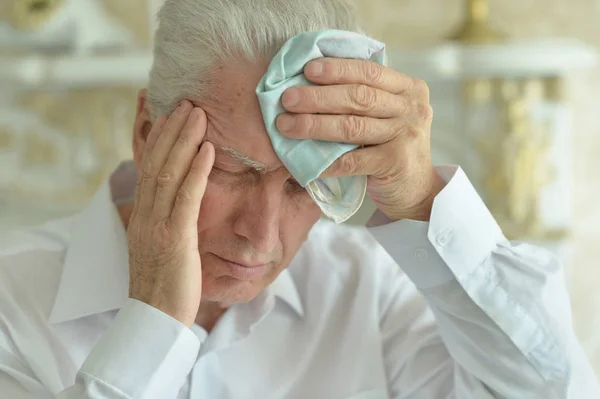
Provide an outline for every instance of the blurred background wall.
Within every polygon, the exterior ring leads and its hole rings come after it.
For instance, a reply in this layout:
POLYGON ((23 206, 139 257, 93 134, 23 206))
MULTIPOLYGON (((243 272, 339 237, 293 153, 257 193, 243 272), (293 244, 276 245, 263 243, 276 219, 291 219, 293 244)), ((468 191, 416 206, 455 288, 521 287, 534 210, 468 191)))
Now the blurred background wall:
MULTIPOLYGON (((135 107, 135 95, 145 78, 143 62, 147 61, 153 23, 149 17, 160 4, 160 0, 4 0, 0 5, 0 74, 3 78, 0 88, 0 230, 6 231, 16 226, 27 225, 72 212, 80 207, 119 160, 131 157, 130 137, 135 107), (124 78, 114 78, 114 83, 102 84, 107 54, 120 60, 118 64, 124 78), (40 65, 54 73, 66 84, 48 85, 44 76, 40 77, 40 65), (70 77, 84 75, 97 83, 88 85, 70 85, 70 77), (141 70, 135 79, 129 78, 141 70)), ((574 318, 578 334, 600 373, 600 247, 597 243, 600 239, 600 117, 598 96, 600 92, 600 67, 569 75, 565 87, 566 104, 572 112, 572 124, 567 138, 573 153, 573 163, 569 173, 572 195, 570 207, 570 276, 574 318)), ((357 7, 371 34, 387 43, 389 48, 398 53, 403 49, 434 45, 444 40, 462 25, 465 15, 465 0, 357 0, 357 7)), ((490 0, 490 23, 512 38, 530 39, 554 37, 576 38, 600 50, 600 0, 490 0)), ((437 124, 432 134, 439 136, 447 134, 445 126, 437 124)), ((432 90, 433 101, 443 89, 432 90)))

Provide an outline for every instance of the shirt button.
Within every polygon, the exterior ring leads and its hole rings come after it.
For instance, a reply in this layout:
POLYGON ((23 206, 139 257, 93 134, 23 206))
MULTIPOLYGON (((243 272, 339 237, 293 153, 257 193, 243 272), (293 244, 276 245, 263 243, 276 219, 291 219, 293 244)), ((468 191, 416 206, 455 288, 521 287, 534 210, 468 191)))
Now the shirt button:
POLYGON ((424 248, 420 248, 415 250, 414 255, 417 259, 422 260, 424 260, 428 258, 428 254, 427 250, 423 249, 424 248))
POLYGON ((436 240, 438 245, 442 247, 448 244, 448 241, 449 243, 452 232, 452 231, 448 229, 447 229, 438 234, 438 235, 436 240))

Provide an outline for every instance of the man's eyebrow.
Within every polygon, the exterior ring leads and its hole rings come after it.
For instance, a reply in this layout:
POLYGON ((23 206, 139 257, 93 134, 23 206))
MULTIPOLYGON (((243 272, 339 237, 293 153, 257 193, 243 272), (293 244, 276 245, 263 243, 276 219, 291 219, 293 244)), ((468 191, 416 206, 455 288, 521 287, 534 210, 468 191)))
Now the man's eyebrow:
POLYGON ((249 167, 259 172, 264 173, 277 169, 263 163, 256 161, 241 153, 231 148, 212 144, 215 146, 215 152, 218 153, 229 156, 249 167))

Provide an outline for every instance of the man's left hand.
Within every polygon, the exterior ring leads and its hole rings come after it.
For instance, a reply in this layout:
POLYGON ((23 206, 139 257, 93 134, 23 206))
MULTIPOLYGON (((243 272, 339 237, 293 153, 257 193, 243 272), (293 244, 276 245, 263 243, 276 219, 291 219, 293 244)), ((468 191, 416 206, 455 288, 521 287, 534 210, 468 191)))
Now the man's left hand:
POLYGON ((291 88, 284 93, 282 101, 288 113, 278 116, 277 125, 282 134, 294 139, 312 139, 356 144, 362 147, 343 155, 322 176, 326 177, 368 175, 368 194, 382 212, 392 220, 406 219, 429 220, 433 200, 445 185, 433 168, 430 151, 430 133, 433 114, 429 101, 429 90, 426 83, 370 61, 327 58, 323 58, 308 63, 304 70, 306 78, 317 85, 291 88))

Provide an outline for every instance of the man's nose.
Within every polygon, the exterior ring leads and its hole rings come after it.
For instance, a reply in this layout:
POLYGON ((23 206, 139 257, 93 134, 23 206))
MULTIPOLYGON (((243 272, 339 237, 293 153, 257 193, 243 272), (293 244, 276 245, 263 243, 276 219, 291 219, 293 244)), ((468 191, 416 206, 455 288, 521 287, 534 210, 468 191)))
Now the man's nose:
POLYGON ((237 235, 242 236, 248 240, 255 250, 265 254, 271 253, 276 247, 279 240, 280 220, 282 215, 284 198, 281 192, 274 187, 267 188, 263 187, 257 187, 248 193, 234 223, 234 231, 237 235))

